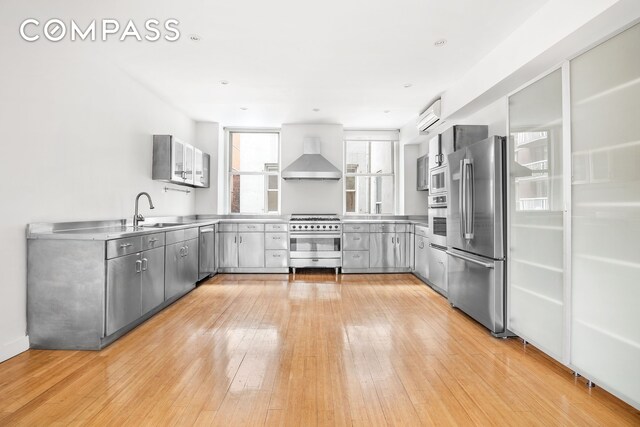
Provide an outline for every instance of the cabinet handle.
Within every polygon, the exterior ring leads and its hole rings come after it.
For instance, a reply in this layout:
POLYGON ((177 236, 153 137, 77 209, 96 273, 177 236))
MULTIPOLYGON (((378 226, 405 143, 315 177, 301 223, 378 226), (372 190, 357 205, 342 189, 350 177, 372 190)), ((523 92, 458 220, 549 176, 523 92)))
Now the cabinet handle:
POLYGON ((189 245, 185 246, 185 255, 183 256, 188 256, 189 252, 189 247, 187 246, 189 245))
POLYGON ((282 256, 279 254, 273 254, 272 256, 278 258, 282 256))
POLYGON ((424 248, 424 243, 422 240, 419 244, 419 248, 422 249, 424 248))
POLYGON ((142 271, 146 271, 148 268, 148 259, 144 258, 142 260, 142 271))
POLYGON ((354 237, 353 239, 354 241, 358 241, 362 239, 359 237, 354 237))
POLYGON ((237 236, 234 236, 234 243, 237 243, 237 236))
POLYGON ((157 238, 153 238, 149 240, 149 243, 153 244, 157 242, 158 240, 157 238))
POLYGON ((352 256, 354 257, 352 258, 356 258, 356 259, 361 257, 359 256, 361 255, 357 254, 352 256))
POLYGON ((120 247, 122 249, 129 247, 130 247, 134 244, 130 243, 123 243, 125 244, 121 244, 120 247))
POLYGON ((392 237, 392 244, 395 244, 395 239, 396 238, 392 237))
POLYGON ((184 257, 184 252, 185 248, 183 247, 181 247, 179 251, 180 257, 184 257))
POLYGON ((272 239, 275 240, 281 240, 281 237, 279 236, 273 236, 272 239))
POLYGON ((242 244, 242 236, 240 236, 239 239, 239 243, 242 244))
POLYGON ((359 230, 362 228, 359 226, 353 226, 352 228, 355 230, 359 230))
POLYGON ((140 273, 141 271, 142 261, 140 260, 136 260, 136 268, 135 266, 136 273, 140 273))

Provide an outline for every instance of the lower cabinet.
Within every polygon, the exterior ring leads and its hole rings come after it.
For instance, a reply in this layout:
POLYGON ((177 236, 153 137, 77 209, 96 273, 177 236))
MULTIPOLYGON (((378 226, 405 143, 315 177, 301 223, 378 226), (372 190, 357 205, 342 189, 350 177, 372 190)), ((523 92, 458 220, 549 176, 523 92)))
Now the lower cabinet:
POLYGON ((166 250, 164 300, 167 300, 175 296, 183 293, 194 287, 198 279, 198 238, 167 245, 166 250))
POLYGON ((255 223, 225 223, 218 224, 218 238, 219 268, 220 272, 241 273, 251 273, 268 272, 272 273, 288 271, 288 234, 286 230, 286 224, 280 223, 267 224, 255 223))
POLYGON ((372 232, 370 235, 370 268, 374 270, 391 271, 410 271, 409 248, 410 239, 408 233, 404 232, 372 232))
POLYGON ((219 260, 219 268, 238 268, 238 250, 237 241, 238 237, 236 232, 219 232, 219 248, 218 252, 219 260))
POLYGON ((429 276, 429 242, 428 238, 415 233, 414 251, 415 257, 415 267, 414 271, 421 279, 426 280, 429 276))
POLYGON ((428 260, 428 273, 427 278, 430 284, 438 291, 446 295, 448 293, 447 262, 448 262, 447 258, 446 249, 432 244, 429 245, 428 260))
POLYGON ((110 335, 123 327, 136 320, 141 314, 141 283, 142 261, 139 253, 129 255, 113 259, 107 261, 107 280, 106 335, 110 335))
POLYGON ((265 268, 265 237, 263 232, 238 232, 238 268, 265 268))
POLYGON ((164 247, 157 248, 108 260, 107 264, 106 325, 106 335, 110 335, 129 324, 159 305, 164 301, 164 247))
POLYGON ((143 315, 160 305, 164 300, 164 291, 165 247, 161 247, 141 253, 141 267, 142 271, 141 282, 141 306, 143 315))
POLYGON ((369 251, 343 251, 343 260, 342 267, 347 270, 354 269, 359 269, 364 270, 369 269, 370 263, 370 258, 369 251))

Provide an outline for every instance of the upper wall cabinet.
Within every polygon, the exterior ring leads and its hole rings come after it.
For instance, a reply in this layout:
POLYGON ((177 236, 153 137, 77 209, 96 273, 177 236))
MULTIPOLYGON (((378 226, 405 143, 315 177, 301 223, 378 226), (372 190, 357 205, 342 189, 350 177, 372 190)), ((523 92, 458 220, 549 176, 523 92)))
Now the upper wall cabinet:
POLYGON ((152 179, 159 180, 188 186, 209 188, 209 174, 210 156, 195 148, 191 145, 183 142, 170 135, 154 135, 153 140, 153 158, 152 179))

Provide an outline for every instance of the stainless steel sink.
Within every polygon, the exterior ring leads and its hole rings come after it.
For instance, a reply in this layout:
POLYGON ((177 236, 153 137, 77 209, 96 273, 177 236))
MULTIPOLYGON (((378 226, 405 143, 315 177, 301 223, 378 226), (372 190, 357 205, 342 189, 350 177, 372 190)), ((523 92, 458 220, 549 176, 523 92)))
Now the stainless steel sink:
POLYGON ((145 224, 139 225, 139 227, 148 228, 164 228, 168 227, 184 225, 185 224, 179 223, 156 223, 152 224, 145 224))

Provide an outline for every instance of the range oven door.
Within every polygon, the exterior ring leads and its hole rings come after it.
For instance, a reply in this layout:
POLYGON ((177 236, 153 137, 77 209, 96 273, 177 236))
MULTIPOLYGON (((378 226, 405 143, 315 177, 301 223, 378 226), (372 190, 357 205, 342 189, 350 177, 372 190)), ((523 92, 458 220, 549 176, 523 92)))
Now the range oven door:
POLYGON ((290 236, 290 255, 291 259, 300 258, 341 258, 341 238, 340 234, 292 234, 290 236))

